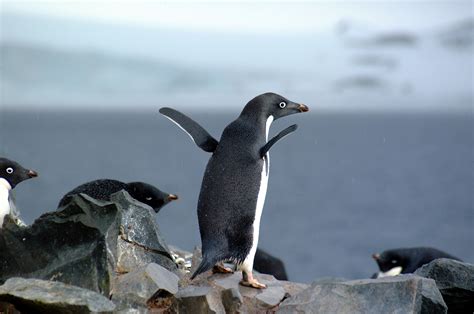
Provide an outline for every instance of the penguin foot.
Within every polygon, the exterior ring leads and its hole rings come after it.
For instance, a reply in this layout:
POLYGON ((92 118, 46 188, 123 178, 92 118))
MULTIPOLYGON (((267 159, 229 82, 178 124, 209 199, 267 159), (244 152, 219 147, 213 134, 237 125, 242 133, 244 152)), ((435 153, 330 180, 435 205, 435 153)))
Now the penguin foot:
POLYGON ((253 276, 252 272, 247 273, 247 272, 244 271, 242 272, 243 278, 240 282, 241 285, 258 289, 264 289, 268 287, 266 285, 259 282, 253 276))
POLYGON ((255 279, 250 280, 252 281, 248 281, 242 280, 241 279, 240 284, 247 287, 250 287, 258 289, 264 289, 268 287, 266 285, 259 282, 255 279))
POLYGON ((234 273, 234 272, 231 268, 227 267, 226 268, 222 262, 220 262, 215 265, 212 270, 214 274, 215 273, 234 273))

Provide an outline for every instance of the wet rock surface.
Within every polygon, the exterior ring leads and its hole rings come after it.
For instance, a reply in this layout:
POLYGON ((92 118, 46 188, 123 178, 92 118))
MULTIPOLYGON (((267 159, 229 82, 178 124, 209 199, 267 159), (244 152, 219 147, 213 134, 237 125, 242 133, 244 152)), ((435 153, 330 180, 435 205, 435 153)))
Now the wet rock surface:
POLYGON ((450 259, 440 258, 442 259, 437 259, 428 264, 424 265, 415 272, 416 275, 428 278, 435 280, 436 284, 442 295, 444 300, 447 304, 449 313, 474 313, 474 265, 450 259))

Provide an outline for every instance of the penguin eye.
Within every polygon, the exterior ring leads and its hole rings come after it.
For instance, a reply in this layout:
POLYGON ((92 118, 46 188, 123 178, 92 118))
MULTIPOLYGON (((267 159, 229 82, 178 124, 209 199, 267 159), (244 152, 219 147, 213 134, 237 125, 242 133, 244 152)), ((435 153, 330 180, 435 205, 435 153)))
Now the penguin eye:
POLYGON ((147 197, 146 200, 148 201, 152 200, 152 197, 147 197))
POLYGON ((281 102, 280 101, 279 106, 281 109, 285 108, 287 104, 285 103, 287 102, 281 102))
POLYGON ((392 260, 391 262, 392 264, 396 264, 397 262, 397 260, 392 260))
POLYGON ((12 174, 14 171, 12 167, 8 167, 6 170, 6 171, 8 174, 12 174))

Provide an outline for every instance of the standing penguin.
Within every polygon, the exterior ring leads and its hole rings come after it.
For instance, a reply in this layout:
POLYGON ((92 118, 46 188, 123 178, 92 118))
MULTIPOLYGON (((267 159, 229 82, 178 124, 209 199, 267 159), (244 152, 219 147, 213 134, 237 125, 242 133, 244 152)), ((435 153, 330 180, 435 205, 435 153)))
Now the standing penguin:
POLYGON ((198 202, 198 216, 202 245, 203 259, 191 279, 215 266, 218 271, 227 272, 232 270, 223 267, 222 261, 231 261, 237 264, 243 273, 242 285, 258 288, 267 287, 255 279, 252 273, 254 259, 258 244, 260 221, 266 195, 269 172, 269 150, 281 138, 296 130, 297 125, 293 125, 285 129, 268 141, 269 128, 272 122, 277 119, 291 114, 309 111, 307 106, 295 103, 279 95, 272 93, 265 93, 254 98, 246 105, 238 118, 226 127, 219 142, 193 120, 171 108, 161 108, 160 112, 183 129, 202 150, 213 153, 205 170, 198 202))
POLYGON ((32 170, 26 169, 16 162, 5 158, 0 157, 0 230, 2 227, 5 215, 10 215, 20 223, 23 223, 19 219, 19 213, 16 208, 13 198, 11 194, 11 190, 15 188, 17 184, 25 180, 38 176, 37 172, 32 170))

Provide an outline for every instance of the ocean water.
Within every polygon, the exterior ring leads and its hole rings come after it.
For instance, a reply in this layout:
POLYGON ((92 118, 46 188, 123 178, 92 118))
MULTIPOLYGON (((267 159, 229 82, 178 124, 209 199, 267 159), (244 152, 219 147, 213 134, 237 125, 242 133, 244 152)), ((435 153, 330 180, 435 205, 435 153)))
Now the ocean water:
MULTIPOLYGON (((271 135, 294 123, 300 124, 298 131, 277 144, 271 151, 271 167, 268 193, 261 224, 260 247, 283 259, 291 280, 306 282, 322 277, 367 278, 378 269, 369 255, 388 248, 415 246, 433 246, 473 263, 474 220, 473 199, 474 184, 473 114, 402 114, 335 114, 311 112, 278 120, 272 126, 271 135)), ((196 207, 202 177, 209 155, 196 147, 185 133, 156 112, 115 113, 103 112, 13 112, 0 110, 0 155, 19 161, 23 166, 39 171, 40 177, 20 184, 15 190, 18 206, 28 224, 45 212, 54 210, 62 195, 81 183, 98 178, 111 178, 127 181, 139 180, 154 184, 164 191, 180 195, 180 199, 164 208, 157 216, 161 231, 168 243, 190 250, 200 243, 196 207)), ((230 113, 186 112, 218 138, 224 127, 238 115, 237 111, 230 113)))

